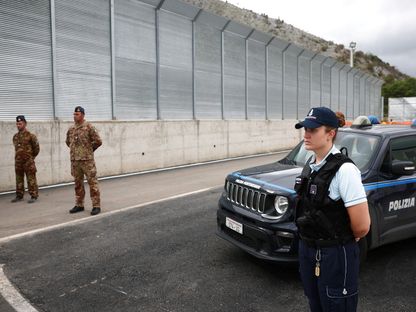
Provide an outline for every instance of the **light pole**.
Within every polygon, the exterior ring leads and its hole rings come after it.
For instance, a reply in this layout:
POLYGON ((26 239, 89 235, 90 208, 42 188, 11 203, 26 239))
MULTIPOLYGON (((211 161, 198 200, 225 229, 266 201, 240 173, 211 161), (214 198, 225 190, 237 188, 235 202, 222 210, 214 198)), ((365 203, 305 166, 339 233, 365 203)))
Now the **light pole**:
POLYGON ((354 67, 353 57, 356 46, 356 42, 350 42, 350 46, 349 44, 350 50, 350 67, 354 67))

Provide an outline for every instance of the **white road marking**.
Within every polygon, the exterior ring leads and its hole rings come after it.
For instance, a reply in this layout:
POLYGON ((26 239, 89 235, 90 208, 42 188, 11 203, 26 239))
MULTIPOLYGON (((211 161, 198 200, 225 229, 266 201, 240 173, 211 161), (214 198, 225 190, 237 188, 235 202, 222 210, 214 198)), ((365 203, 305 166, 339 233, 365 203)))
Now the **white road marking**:
MULTIPOLYGON (((32 236, 37 234, 78 224, 86 223, 90 221, 94 221, 111 215, 130 210, 149 205, 187 196, 207 191, 221 187, 222 185, 215 186, 172 196, 165 198, 131 206, 126 207, 116 210, 102 213, 96 216, 92 217, 91 216, 80 219, 67 222, 42 228, 6 237, 0 239, 0 244, 9 242, 13 240, 28 236, 32 236)), ((18 312, 39 312, 31 306, 20 294, 13 286, 4 274, 3 269, 4 264, 0 264, 0 295, 18 312)), ((90 284, 98 283, 97 279, 90 284)), ((119 292, 124 293, 123 291, 117 290, 119 292)), ((62 297, 66 295, 64 294, 59 296, 62 297)), ((76 289, 72 290, 76 292, 76 289)))
MULTIPOLYGON (((157 169, 154 169, 143 171, 129 173, 116 175, 100 177, 98 179, 99 181, 104 180, 122 178, 131 176, 142 175, 146 174, 173 170, 178 169, 204 165, 224 162, 236 160, 253 158, 286 153, 290 152, 290 150, 284 150, 282 151, 274 152, 243 156, 229 158, 217 160, 202 162, 176 166, 157 169)), ((62 183, 43 186, 39 187, 39 189, 47 189, 59 187, 64 186, 74 185, 74 182, 66 182, 62 183)), ((1 195, 15 194, 15 190, 0 192, 0 196, 1 195)), ((84 180, 85 183, 88 180, 84 180)))
POLYGON ((97 220, 115 214, 144 206, 162 202, 191 195, 207 191, 218 188, 224 185, 218 185, 216 186, 202 189, 194 191, 172 196, 165 198, 143 203, 134 205, 111 211, 103 212, 98 215, 94 216, 90 216, 75 220, 70 221, 55 225, 50 226, 21 233, 1 238, 0 239, 0 245, 11 241, 17 239, 28 236, 32 236, 37 234, 46 232, 51 230, 63 228, 69 226, 86 223, 88 222, 97 220))
POLYGON ((0 264, 0 293, 7 302, 12 306, 15 311, 20 312, 39 312, 33 306, 29 304, 11 283, 5 275, 3 269, 4 264, 0 264))

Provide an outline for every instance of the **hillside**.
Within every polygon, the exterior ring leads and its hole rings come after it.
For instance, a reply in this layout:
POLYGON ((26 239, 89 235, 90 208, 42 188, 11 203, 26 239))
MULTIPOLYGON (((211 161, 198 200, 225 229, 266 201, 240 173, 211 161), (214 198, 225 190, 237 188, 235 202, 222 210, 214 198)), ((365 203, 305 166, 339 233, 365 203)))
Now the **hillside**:
MULTIPOLYGON (((232 4, 218 0, 181 0, 218 15, 225 17, 254 28, 260 31, 268 33, 304 48, 308 49, 314 52, 319 52, 325 56, 329 56, 343 63, 349 63, 349 49, 347 49, 341 44, 337 44, 331 41, 327 41, 283 22, 283 20, 271 18, 264 14, 259 14, 250 10, 240 8, 232 4)), ((401 80, 409 77, 388 63, 384 62, 378 57, 370 53, 365 53, 358 50, 354 55, 354 65, 361 70, 386 81, 401 80)))

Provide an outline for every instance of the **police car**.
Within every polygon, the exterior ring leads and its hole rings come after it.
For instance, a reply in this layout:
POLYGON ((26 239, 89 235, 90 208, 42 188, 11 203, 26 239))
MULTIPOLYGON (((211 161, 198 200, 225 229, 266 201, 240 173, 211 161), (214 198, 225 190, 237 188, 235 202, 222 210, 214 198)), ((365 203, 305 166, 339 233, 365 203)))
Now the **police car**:
MULTIPOLYGON (((293 188, 296 176, 300 175, 303 167, 312 154, 304 148, 302 141, 285 158, 274 163, 235 172, 228 175, 225 182, 224 190, 219 200, 219 207, 217 211, 217 232, 219 236, 258 258, 280 262, 297 262, 297 229, 294 222, 295 216, 296 194, 293 188)), ((336 147, 351 158, 362 173, 362 181, 366 191, 371 217, 371 229, 367 236, 360 240, 361 259, 364 260, 367 250, 386 244, 416 236, 416 129, 408 126, 400 126, 372 125, 368 118, 359 117, 350 128, 340 128, 335 143, 336 147)))

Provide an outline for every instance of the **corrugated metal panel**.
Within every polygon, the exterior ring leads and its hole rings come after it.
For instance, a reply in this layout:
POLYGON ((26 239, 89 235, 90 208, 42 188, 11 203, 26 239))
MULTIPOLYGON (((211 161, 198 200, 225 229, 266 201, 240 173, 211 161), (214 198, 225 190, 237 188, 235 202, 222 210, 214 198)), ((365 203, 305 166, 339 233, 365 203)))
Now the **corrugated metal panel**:
POLYGON ((266 99, 265 94, 266 89, 265 82, 265 44, 252 40, 248 40, 248 100, 248 119, 264 119, 266 115, 265 112, 265 103, 266 99))
POLYGON ((347 78, 347 106, 345 115, 347 119, 352 119, 355 117, 354 114, 354 75, 355 75, 357 71, 358 70, 354 68, 348 73, 347 78))
POLYGON ((298 80, 299 83, 298 88, 298 118, 303 118, 301 117, 306 116, 309 111, 311 106, 310 99, 311 95, 310 94, 310 86, 311 88, 310 79, 311 68, 310 63, 311 59, 314 54, 311 52, 305 50, 299 57, 298 80))
POLYGON ((198 23, 195 23, 195 70, 195 112, 197 120, 206 118, 211 119, 221 119, 221 32, 217 29, 213 27, 198 23))
POLYGON ((276 37, 275 36, 270 44, 270 46, 272 46, 276 48, 281 52, 286 49, 289 45, 289 42, 286 41, 278 38, 276 37))
POLYGON ((155 30, 155 11, 153 7, 144 4, 140 1, 133 1, 115 0, 115 72, 116 90, 115 117, 118 119, 157 119, 156 96, 156 53, 155 30))
POLYGON ((164 10, 181 15, 188 18, 192 20, 197 14, 199 10, 200 9, 196 7, 178 0, 165 0, 161 8, 164 10))
POLYGON ((298 68, 297 61, 297 56, 302 50, 292 44, 284 53, 284 98, 283 119, 297 119, 297 72, 298 68))
POLYGON ((373 98, 374 110, 374 114, 377 116, 381 116, 380 109, 380 107, 379 102, 377 97, 378 81, 379 81, 376 77, 373 82, 373 98))
POLYGON ((311 107, 316 107, 321 106, 321 82, 322 64, 325 59, 326 58, 320 55, 317 55, 311 62, 311 107))
POLYGON ((378 116, 382 117, 380 118, 384 117, 383 114, 383 107, 381 95, 381 88, 384 82, 382 80, 378 80, 376 86, 375 94, 376 98, 376 105, 378 108, 378 116))
POLYGON ((50 9, 48 0, 40 0, 38 1, 1 1, 0 6, 0 71, 1 75, 0 88, 0 120, 13 120, 19 114, 24 114, 28 121, 32 120, 53 119, 51 44, 50 9))
POLYGON ((55 0, 56 16, 56 66, 57 76, 56 113, 59 118, 66 119, 72 119, 73 106, 80 105, 86 109, 87 119, 112 119, 111 98, 111 68, 110 45, 110 8, 108 0, 73 1, 55 0))
POLYGON ((321 99, 321 106, 330 107, 331 101, 331 65, 324 63, 322 66, 322 74, 321 72, 322 78, 322 85, 321 92, 322 90, 321 99))
MULTIPOLYGON (((269 42, 267 80, 268 118, 298 118, 307 113, 309 107, 323 105, 342 110, 349 116, 379 111, 380 89, 377 79, 359 75, 338 73, 335 67, 331 70, 334 60, 317 54, 311 62, 306 53, 297 58, 302 49, 276 37, 270 42, 270 35, 256 31, 251 28, 208 13, 176 0, 165 0, 159 13, 159 70, 157 75, 156 27, 154 7, 160 4, 160 0, 114 0, 115 17, 114 32, 114 65, 115 81, 111 81, 110 0, 73 1, 55 0, 56 23, 55 76, 56 116, 65 119, 71 119, 74 105, 81 105, 86 108, 88 119, 112 119, 112 82, 115 87, 114 113, 117 119, 157 119, 157 95, 159 99, 160 118, 169 119, 174 118, 187 119, 193 117, 193 94, 195 98, 195 117, 200 118, 221 118, 221 77, 224 81, 224 118, 246 118, 246 103, 249 118, 265 118, 266 93, 265 44, 269 42), (224 77, 221 76, 221 30, 225 26, 223 66, 224 77), (195 25, 194 51, 192 39, 192 18, 196 18, 195 25), (285 50, 285 63, 282 67, 282 50, 285 50), (193 64, 192 59, 193 51, 196 56, 193 64), (247 52, 245 39, 248 35, 247 52), (193 65, 195 66, 193 86, 193 65)), ((0 84, 0 99, 4 104, 0 109, 0 119, 12 119, 18 113, 23 113, 32 119, 49 119, 53 117, 50 8, 49 0, 28 1, 1 1, 0 12, 0 70, 3 78, 0 84)))
POLYGON ((331 69, 331 95, 330 108, 334 111, 339 111, 339 86, 340 88, 339 80, 339 76, 340 68, 344 65, 338 62, 334 64, 334 65, 331 69))
POLYGON ((367 76, 367 80, 366 78, 365 83, 366 96, 365 103, 366 103, 364 115, 368 115, 372 112, 370 112, 371 104, 371 96, 370 98, 371 90, 370 92, 371 84, 371 80, 370 76, 367 76))
POLYGON ((366 96, 366 83, 367 75, 363 75, 360 79, 360 99, 359 114, 361 115, 365 115, 366 96))
POLYGON ((374 91, 374 97, 375 112, 377 115, 378 116, 382 117, 381 104, 381 100, 379 97, 379 81, 378 78, 375 84, 374 91))
POLYGON ((347 110, 347 70, 349 70, 349 68, 347 68, 343 66, 344 67, 340 70, 339 77, 339 110, 345 114, 346 114, 347 110))
POLYGON ((360 78, 362 75, 362 73, 358 72, 357 73, 354 77, 354 97, 353 118, 355 118, 360 115, 360 94, 361 82, 360 78))
POLYGON ((142 2, 152 6, 153 7, 157 7, 162 0, 139 0, 142 2))
POLYGON ((371 114, 375 114, 374 111, 374 87, 373 83, 374 79, 373 78, 369 80, 369 109, 368 113, 371 114))
POLYGON ((199 23, 211 26, 221 31, 228 21, 226 18, 222 17, 219 16, 206 11, 202 11, 196 20, 199 23))
POLYGON ((251 33, 253 29, 250 27, 231 20, 230 22, 225 29, 226 31, 242 37, 245 38, 251 33))
POLYGON ((193 119, 192 106, 192 25, 191 21, 172 13, 160 11, 160 105, 161 119, 193 119))
POLYGON ((226 119, 245 119, 245 39, 229 32, 225 32, 224 35, 224 115, 226 119))
POLYGON ((282 50, 279 48, 271 44, 268 48, 268 117, 271 119, 282 119, 282 50))
POLYGON ((255 30, 254 30, 252 34, 250 36, 250 40, 255 40, 255 41, 263 43, 264 45, 269 42, 272 38, 272 35, 255 30))

